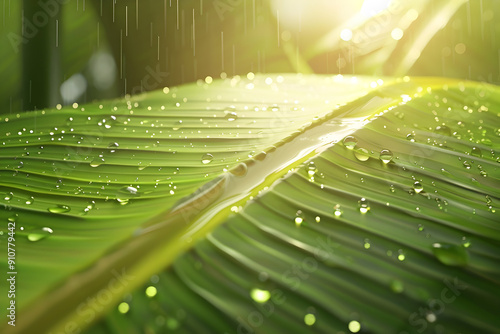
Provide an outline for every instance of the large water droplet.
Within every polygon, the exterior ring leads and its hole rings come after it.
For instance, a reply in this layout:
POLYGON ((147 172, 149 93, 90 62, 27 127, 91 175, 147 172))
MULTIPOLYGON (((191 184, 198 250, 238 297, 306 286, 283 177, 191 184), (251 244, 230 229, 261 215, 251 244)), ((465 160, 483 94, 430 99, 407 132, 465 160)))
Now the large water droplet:
POLYGON ((473 147, 471 150, 470 155, 477 157, 482 157, 482 153, 481 149, 477 147, 473 147))
POLYGON ((47 227, 44 227, 40 229, 31 230, 27 237, 29 241, 35 242, 46 238, 53 233, 53 230, 51 228, 47 227))
POLYGON ((236 112, 226 112, 225 119, 230 122, 234 121, 238 119, 238 116, 236 112))
POLYGON ((203 164, 208 164, 213 161, 213 155, 209 153, 202 155, 202 160, 201 160, 203 164))
POLYGON ((419 181, 415 181, 413 185, 413 188, 414 190, 417 194, 423 191, 423 186, 419 181))
POLYGON ((369 210, 370 212, 370 207, 369 203, 365 198, 361 198, 358 202, 359 206, 359 210, 362 214, 366 214, 369 210))
POLYGON ((355 149, 354 154, 355 156, 358 160, 363 162, 368 160, 370 157, 370 155, 367 149, 364 148, 360 148, 356 150, 355 149))
POLYGON ((468 262, 469 257, 467 252, 465 248, 460 246, 450 244, 442 243, 434 243, 432 246, 432 252, 440 262, 446 265, 453 266, 465 266, 468 262))
POLYGON ((357 140, 355 137, 351 136, 346 136, 343 141, 344 146, 347 148, 352 150, 356 146, 358 141, 357 140))
POLYGON ((304 216, 301 210, 299 210, 296 212, 296 216, 294 220, 296 225, 299 226, 303 223, 304 219, 304 216))
POLYGON ((102 158, 97 158, 93 160, 90 164, 90 166, 96 168, 94 167, 99 167, 100 165, 104 163, 104 159, 102 158))
POLYGON ((380 157, 379 157, 382 162, 386 164, 390 162, 393 158, 393 153, 389 150, 385 149, 380 152, 380 157))
POLYGON ((314 162, 311 161, 307 166, 307 172, 309 177, 313 178, 317 172, 317 168, 314 162))
POLYGON ((444 125, 440 125, 442 126, 437 126, 434 131, 437 134, 444 136, 451 136, 451 132, 450 128, 444 125))
POLYGON ((63 205, 59 205, 52 207, 48 208, 48 211, 52 213, 65 213, 70 211, 71 210, 69 206, 63 205))
POLYGON ((333 213, 335 217, 339 218, 342 214, 342 212, 339 204, 336 204, 333 209, 333 213))

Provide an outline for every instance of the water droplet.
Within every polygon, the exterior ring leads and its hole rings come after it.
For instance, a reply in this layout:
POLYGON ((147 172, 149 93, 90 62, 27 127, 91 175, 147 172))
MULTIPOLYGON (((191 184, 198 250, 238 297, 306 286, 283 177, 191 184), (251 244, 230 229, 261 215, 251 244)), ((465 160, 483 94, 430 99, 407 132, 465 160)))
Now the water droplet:
POLYGON ((470 169, 471 167, 470 163, 468 161, 464 161, 463 164, 463 165, 466 169, 470 169))
POLYGON ((482 157, 482 153, 481 149, 477 147, 473 147, 471 150, 470 155, 477 157, 482 157))
POLYGON ((238 177, 243 177, 247 174, 248 168, 247 164, 245 163, 241 163, 239 164, 230 170, 230 173, 238 177))
POLYGON ((342 214, 342 210, 341 212, 340 205, 338 204, 336 204, 333 209, 333 213, 336 218, 339 218, 342 214))
POLYGON ((127 205, 129 203, 129 199, 127 198, 116 198, 116 201, 121 205, 127 205))
POLYGON ((354 153, 355 156, 358 160, 363 162, 368 160, 370 157, 370 155, 367 149, 363 148, 358 148, 354 153))
POLYGON ((470 247, 471 243, 470 239, 464 236, 463 238, 462 236, 462 246, 466 248, 470 247))
POLYGON ((309 326, 313 326, 316 321, 316 318, 314 314, 310 313, 309 313, 305 315, 304 320, 305 324, 309 326))
POLYGON ((213 159, 213 155, 208 153, 202 156, 202 160, 201 160, 203 164, 209 164, 213 159))
POLYGON ((350 321, 348 325, 348 328, 350 332, 355 333, 359 332, 361 328, 361 324, 357 321, 353 321, 355 320, 351 321, 350 321))
POLYGON ((49 208, 48 209, 49 212, 54 213, 65 213, 70 211, 71 210, 69 206, 63 205, 57 205, 57 206, 49 208))
POLYGON ((11 192, 8 193, 4 195, 4 200, 9 201, 12 199, 13 195, 13 193, 11 192))
POLYGON ((225 119, 230 122, 234 121, 238 119, 238 116, 236 112, 226 112, 225 119))
POLYGON ((301 210, 299 210, 296 212, 296 216, 294 220, 296 225, 299 226, 303 223, 304 219, 304 216, 301 210))
POLYGON ((31 230, 27 237, 29 241, 35 242, 46 238, 53 233, 53 230, 51 228, 47 227, 42 227, 44 228, 31 230))
POLYGON ((370 207, 369 203, 365 198, 361 198, 358 202, 359 206, 359 210, 362 214, 366 214, 369 210, 370 212, 370 207))
POLYGON ((432 252, 440 262, 446 265, 453 266, 465 266, 468 262, 468 254, 465 248, 455 245, 443 243, 434 243, 432 246, 432 252))
POLYGON ((126 187, 125 187, 121 189, 121 191, 132 195, 137 195, 137 191, 138 192, 137 188, 130 186, 126 187))
POLYGON ((309 176, 309 177, 313 178, 317 172, 317 169, 315 163, 311 161, 308 165, 307 168, 307 172, 309 176))
POLYGON ((445 125, 439 125, 441 126, 437 126, 434 131, 436 133, 445 136, 451 136, 451 131, 449 127, 445 125))
POLYGON ((413 185, 413 188, 414 190, 417 194, 423 191, 423 186, 419 181, 415 181, 413 185))
POLYGON ((358 141, 357 140, 355 137, 351 136, 346 136, 343 141, 344 146, 347 148, 352 150, 356 146, 358 141))
POLYGON ((31 205, 34 201, 34 197, 29 197, 31 198, 27 199, 25 203, 28 205, 31 205))
POLYGON ((320 216, 316 216, 315 219, 315 220, 318 224, 321 220, 320 216))
POLYGON ((96 158, 98 159, 94 159, 90 164, 90 167, 98 167, 102 164, 104 163, 104 159, 102 158, 96 158))
POLYGON ((407 134, 406 139, 412 142, 415 142, 415 133, 412 132, 412 133, 407 134))
POLYGON ((393 153, 389 150, 385 149, 380 152, 380 160, 384 163, 386 164, 390 162, 393 158, 393 153))
POLYGON ((399 250, 398 253, 399 251, 398 257, 397 257, 400 262, 401 260, 401 262, 405 260, 405 258, 406 258, 404 253, 403 250, 399 250))
POLYGON ((271 295, 269 291, 255 288, 250 291, 250 295, 252 299, 256 302, 260 303, 264 303, 268 301, 270 299, 271 295))
POLYGON ((119 147, 119 144, 117 142, 113 142, 109 144, 108 147, 109 149, 110 147, 110 153, 115 153, 116 150, 115 149, 119 147))
POLYGON ((369 249, 371 247, 370 240, 367 238, 365 238, 364 241, 364 247, 365 249, 369 249))
POLYGON ((425 228, 424 227, 422 224, 419 224, 418 227, 418 231, 420 232, 424 231, 425 228))

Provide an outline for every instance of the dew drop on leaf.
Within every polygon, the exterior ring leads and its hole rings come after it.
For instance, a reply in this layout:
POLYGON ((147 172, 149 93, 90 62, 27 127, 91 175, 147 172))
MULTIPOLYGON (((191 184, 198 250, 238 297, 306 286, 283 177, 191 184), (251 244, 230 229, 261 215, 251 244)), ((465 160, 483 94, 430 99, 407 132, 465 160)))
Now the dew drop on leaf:
POLYGON ((471 150, 470 155, 477 157, 482 157, 482 153, 481 149, 477 147, 473 147, 471 150))
POLYGON ((202 160, 201 160, 203 164, 209 164, 213 159, 213 155, 209 153, 202 155, 202 160))
POLYGON ((414 190, 417 194, 423 191, 423 186, 419 181, 415 181, 413 185, 413 188, 414 190))
POLYGON ((354 154, 355 156, 358 160, 363 162, 368 160, 370 157, 370 155, 367 149, 363 148, 358 148, 360 149, 355 150, 354 154))
POLYGON ((311 161, 308 165, 307 168, 307 172, 309 177, 314 177, 317 172, 317 169, 315 163, 311 161))
POLYGON ((342 210, 341 212, 340 205, 338 204, 336 204, 333 209, 333 212, 334 216, 338 218, 339 217, 342 215, 342 210))
POLYGON ((362 214, 366 214, 369 210, 370 212, 370 207, 369 203, 365 198, 361 198, 358 202, 359 206, 359 210, 362 214))
POLYGON ((104 164, 104 159, 100 158, 96 159, 95 159, 90 163, 90 167, 99 167, 103 162, 104 164))
POLYGON ((304 220, 304 216, 301 210, 299 210, 296 212, 296 216, 294 220, 296 225, 299 226, 301 225, 304 220))
POLYGON ((71 210, 69 206, 63 205, 59 205, 52 207, 48 208, 48 211, 52 213, 65 213, 70 211, 71 210))
POLYGON ((468 254, 465 248, 460 246, 444 243, 434 243, 432 246, 432 251, 435 257, 442 263, 446 265, 453 266, 465 266, 468 262, 468 254))
POLYGON ((28 240, 33 242, 41 240, 46 238, 53 233, 53 230, 51 228, 47 227, 44 227, 40 229, 35 229, 29 232, 28 237, 27 235, 28 240))
POLYGON ((470 247, 471 243, 470 239, 464 236, 463 238, 462 236, 462 246, 466 248, 470 247))
POLYGON ((343 141, 344 146, 347 148, 352 150, 356 146, 358 141, 357 140, 355 137, 351 136, 346 136, 343 141))
POLYGON ((238 116, 236 112, 227 112, 225 116, 225 119, 230 122, 234 121, 238 119, 238 116))
POLYGON ((385 164, 389 163, 393 158, 393 153, 389 150, 385 149, 380 152, 380 157, 379 157, 381 161, 385 164))
POLYGON ((437 134, 444 136, 451 136, 451 132, 450 128, 444 125, 440 125, 442 126, 437 126, 434 131, 437 134))

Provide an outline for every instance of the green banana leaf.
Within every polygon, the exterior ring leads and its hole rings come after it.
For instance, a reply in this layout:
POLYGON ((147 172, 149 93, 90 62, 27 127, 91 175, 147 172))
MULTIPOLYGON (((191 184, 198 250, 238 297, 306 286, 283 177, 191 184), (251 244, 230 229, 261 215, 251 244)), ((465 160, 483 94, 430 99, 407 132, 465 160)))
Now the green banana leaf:
MULTIPOLYGON (((17 327, 5 326, 6 333, 56 332, 121 333, 223 333, 336 332, 413 333, 495 332, 500 324, 495 312, 499 305, 499 229, 496 210, 499 197, 498 148, 498 88, 490 85, 436 78, 384 80, 367 78, 290 75, 248 77, 187 85, 120 100, 22 114, 0 120, 2 220, 16 224, 17 327)), ((0 241, 7 245, 8 230, 3 231, 0 241)), ((1 266, 4 273, 12 270, 4 259, 1 266)), ((3 310, 10 301, 2 299, 3 310)))

